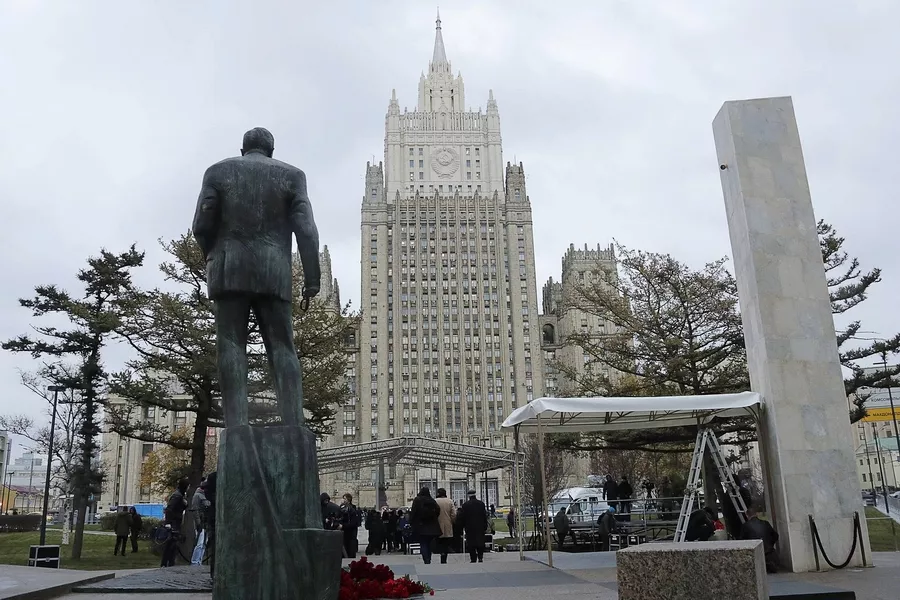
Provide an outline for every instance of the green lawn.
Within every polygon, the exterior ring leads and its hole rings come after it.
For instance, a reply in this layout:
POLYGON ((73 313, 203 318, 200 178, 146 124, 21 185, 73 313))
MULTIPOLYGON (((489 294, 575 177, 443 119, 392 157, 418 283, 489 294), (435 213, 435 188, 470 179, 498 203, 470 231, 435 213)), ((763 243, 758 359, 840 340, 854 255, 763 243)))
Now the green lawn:
POLYGON ((873 507, 867 507, 865 508, 870 541, 872 551, 876 552, 881 551, 895 551, 900 548, 900 525, 873 507))
MULTIPOLYGON (((499 517, 492 520, 494 527, 496 532, 508 532, 509 531, 506 519, 505 517, 499 517)), ((534 526, 534 521, 533 517, 525 518, 526 531, 532 530, 534 526)))
MULTIPOLYGON (((101 527, 99 523, 95 524, 89 524, 85 525, 85 531, 102 531, 101 527)), ((50 525, 47 530, 55 530, 62 531, 62 525, 50 525)))
MULTIPOLYGON (((93 570, 108 570, 159 567, 161 558, 150 553, 148 541, 139 541, 139 553, 131 554, 130 539, 124 556, 113 556, 115 537, 103 535, 85 535, 81 560, 76 561, 70 558, 71 544, 74 534, 70 534, 70 545, 61 547, 61 567, 68 569, 93 570)), ((39 544, 39 532, 24 532, 22 533, 0 533, 0 564, 27 565, 30 546, 39 544)), ((60 544, 62 536, 60 531, 47 530, 47 544, 52 545, 60 544)))

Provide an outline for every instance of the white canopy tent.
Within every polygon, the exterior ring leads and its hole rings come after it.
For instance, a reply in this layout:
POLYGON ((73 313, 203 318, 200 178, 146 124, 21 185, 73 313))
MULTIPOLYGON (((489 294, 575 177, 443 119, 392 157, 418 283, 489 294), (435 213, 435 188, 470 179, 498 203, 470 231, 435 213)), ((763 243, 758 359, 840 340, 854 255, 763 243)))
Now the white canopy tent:
POLYGON ((744 416, 755 416, 760 402, 759 394, 754 392, 692 396, 636 397, 537 398, 512 412, 502 424, 502 428, 516 428, 521 432, 537 432, 541 426, 544 432, 554 433, 571 432, 591 432, 691 426, 706 424, 717 418, 744 416))
MULTIPOLYGON (((743 392, 734 394, 646 397, 538 398, 512 412, 502 424, 502 428, 514 429, 518 457, 520 433, 537 433, 542 478, 544 474, 543 434, 549 433, 598 432, 708 425, 717 418, 749 416, 758 421, 761 404, 760 394, 753 392, 743 392)), ((549 538, 550 518, 545 508, 545 527, 548 534, 546 539, 549 564, 552 568, 552 545, 549 538)), ((516 463, 516 494, 517 511, 521 511, 519 467, 516 463)), ((523 556, 523 527, 518 527, 520 556, 523 556)), ((549 506, 549 498, 544 497, 544 504, 549 506)), ((542 482, 544 490, 546 495, 546 484, 542 482)))

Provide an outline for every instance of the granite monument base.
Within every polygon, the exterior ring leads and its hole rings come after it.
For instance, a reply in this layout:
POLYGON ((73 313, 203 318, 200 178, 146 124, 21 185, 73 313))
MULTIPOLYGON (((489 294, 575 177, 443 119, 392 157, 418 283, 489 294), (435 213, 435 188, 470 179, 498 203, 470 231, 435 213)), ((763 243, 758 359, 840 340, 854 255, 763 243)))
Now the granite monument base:
POLYGON ((226 429, 222 435, 218 458, 214 600, 300 600, 336 600, 338 596, 342 555, 342 533, 322 530, 314 434, 304 427, 263 427, 237 426, 226 429))
POLYGON ((769 600, 769 594, 762 541, 757 540, 746 541, 644 544, 627 548, 617 552, 618 600, 769 600))

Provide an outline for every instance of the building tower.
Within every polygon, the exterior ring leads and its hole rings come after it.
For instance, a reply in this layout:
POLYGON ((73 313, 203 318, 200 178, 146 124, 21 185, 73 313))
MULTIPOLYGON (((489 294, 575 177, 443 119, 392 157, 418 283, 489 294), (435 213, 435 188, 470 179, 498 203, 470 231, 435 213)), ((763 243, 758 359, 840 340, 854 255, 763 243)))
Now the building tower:
MULTIPOLYGON (((580 374, 585 372, 586 362, 584 350, 579 346, 570 342, 569 337, 574 334, 587 334, 595 337, 619 333, 612 323, 591 311, 581 310, 576 286, 591 282, 603 273, 608 277, 617 277, 615 252, 612 244, 605 248, 598 244, 596 249, 590 249, 587 244, 581 249, 576 249, 572 243, 562 258, 561 281, 555 281, 551 276, 542 289, 541 346, 544 356, 544 395, 554 397, 579 395, 578 386, 555 367, 555 363, 560 363, 580 374)), ((604 369, 603 376, 615 378, 616 374, 604 369)))
MULTIPOLYGON (((343 436, 346 444, 406 435, 430 436, 471 444, 511 448, 511 440, 500 432, 500 424, 513 409, 533 399, 536 390, 542 390, 531 212, 522 165, 503 164, 499 109, 491 90, 485 110, 467 110, 462 75, 454 75, 446 53, 438 14, 432 59, 419 81, 418 105, 414 111, 401 108, 394 90, 386 114, 384 163, 367 164, 361 223, 362 254, 358 434, 343 436)), ((460 488, 450 481, 453 496, 460 488)), ((442 486, 449 480, 438 474, 442 486)))

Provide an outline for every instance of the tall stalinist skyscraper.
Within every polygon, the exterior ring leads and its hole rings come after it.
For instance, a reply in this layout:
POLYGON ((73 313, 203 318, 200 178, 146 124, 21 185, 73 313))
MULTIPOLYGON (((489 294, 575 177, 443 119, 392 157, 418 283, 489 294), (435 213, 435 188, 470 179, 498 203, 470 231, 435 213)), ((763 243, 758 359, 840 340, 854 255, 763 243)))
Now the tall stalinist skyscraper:
POLYGON ((498 104, 490 91, 485 111, 467 109, 462 75, 454 75, 447 57, 438 15, 432 59, 419 81, 416 110, 401 109, 394 90, 386 112, 384 162, 367 166, 361 225, 361 305, 358 426, 344 429, 344 444, 407 435, 433 436, 452 441, 503 448, 512 446, 510 438, 499 431, 503 418, 543 389, 531 212, 522 165, 503 164, 498 104))

